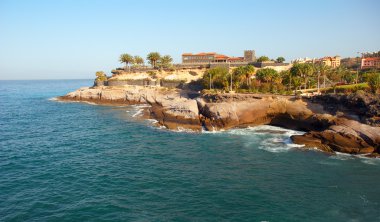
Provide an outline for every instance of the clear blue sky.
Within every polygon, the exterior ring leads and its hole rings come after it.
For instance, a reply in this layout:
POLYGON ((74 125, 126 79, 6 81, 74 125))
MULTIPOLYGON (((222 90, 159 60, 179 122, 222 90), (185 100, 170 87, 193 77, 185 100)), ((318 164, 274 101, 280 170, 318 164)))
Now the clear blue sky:
POLYGON ((182 52, 214 51, 233 56, 241 56, 244 49, 255 49, 257 56, 266 55, 272 58, 284 56, 288 61, 298 57, 320 57, 329 55, 356 56, 357 52, 376 51, 380 50, 380 0, 282 0, 225 0, 189 0, 185 1, 163 0, 158 1, 136 0, 132 1, 114 0, 33 0, 0 0, 0 79, 51 79, 74 78, 94 78, 94 71, 101 70, 108 72, 116 67, 120 67, 118 60, 120 54, 128 53, 145 57, 149 51, 158 51, 162 54, 169 54, 179 63, 182 52))

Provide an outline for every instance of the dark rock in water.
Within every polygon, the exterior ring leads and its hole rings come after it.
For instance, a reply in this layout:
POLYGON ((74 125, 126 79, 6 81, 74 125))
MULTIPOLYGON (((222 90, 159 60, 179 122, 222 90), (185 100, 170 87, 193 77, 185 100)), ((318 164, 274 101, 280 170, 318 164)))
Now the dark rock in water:
POLYGON ((341 118, 336 120, 328 129, 321 131, 312 131, 300 137, 296 136, 291 137, 294 142, 298 144, 304 144, 319 145, 318 143, 328 146, 331 150, 344 153, 357 154, 365 154, 370 153, 377 152, 380 144, 380 127, 373 127, 363 124, 356 122, 358 121, 349 120, 341 118), (310 137, 318 140, 309 140, 310 137), (308 139, 303 138, 308 136, 308 139))
POLYGON ((294 143, 302 145, 305 145, 306 148, 316 148, 324 152, 330 153, 334 153, 334 149, 333 151, 328 145, 322 143, 322 142, 320 139, 312 137, 310 134, 307 134, 303 135, 295 135, 291 136, 291 139, 294 143))

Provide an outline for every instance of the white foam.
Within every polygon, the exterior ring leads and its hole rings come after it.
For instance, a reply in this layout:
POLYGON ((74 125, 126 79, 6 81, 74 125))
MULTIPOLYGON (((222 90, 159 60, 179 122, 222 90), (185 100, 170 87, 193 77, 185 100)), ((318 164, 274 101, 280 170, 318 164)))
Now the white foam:
POLYGON ((59 101, 61 100, 57 100, 59 99, 57 97, 53 97, 48 99, 50 101, 59 101))
POLYGON ((225 133, 232 135, 241 136, 245 143, 244 143, 246 147, 252 147, 253 145, 260 149, 265 150, 269 152, 274 152, 276 153, 281 152, 285 152, 291 149, 298 147, 302 147, 304 145, 300 145, 292 143, 290 136, 295 135, 300 135, 304 134, 304 132, 293 130, 291 130, 279 127, 266 125, 260 125, 262 126, 249 127, 245 128, 233 129, 225 131, 225 133))
POLYGON ((345 161, 350 160, 360 160, 362 163, 372 165, 380 165, 380 158, 375 158, 367 157, 363 154, 351 154, 336 152, 336 155, 331 156, 330 158, 333 159, 345 161))
POLYGON ((177 128, 178 129, 173 131, 178 132, 192 133, 195 133, 196 131, 182 127, 178 126, 177 128))
POLYGON ((148 108, 152 106, 148 104, 135 104, 130 106, 132 106, 132 107, 140 109, 143 108, 148 108))
POLYGON ((142 116, 144 109, 138 109, 137 112, 132 115, 132 117, 135 117, 142 116))
POLYGON ((300 131, 292 130, 274 126, 266 125, 262 125, 260 126, 250 127, 250 126, 246 128, 242 128, 229 130, 227 131, 229 134, 238 135, 247 135, 258 134, 265 135, 269 134, 276 135, 276 134, 281 135, 285 135, 289 137, 293 135, 301 135, 305 133, 300 131))
POLYGON ((364 158, 360 161, 363 163, 371 165, 380 165, 380 159, 378 158, 374 158, 362 157, 364 158))

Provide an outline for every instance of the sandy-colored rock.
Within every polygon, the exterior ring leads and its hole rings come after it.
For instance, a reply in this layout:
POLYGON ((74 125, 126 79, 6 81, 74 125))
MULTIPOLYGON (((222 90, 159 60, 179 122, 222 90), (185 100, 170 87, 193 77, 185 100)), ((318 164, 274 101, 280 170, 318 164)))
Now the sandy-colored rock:
POLYGON ((125 101, 126 99, 126 92, 122 89, 105 89, 101 91, 101 100, 121 101, 125 101))
POLYGON ((121 103, 125 104, 146 103, 151 105, 150 114, 153 118, 157 119, 160 124, 175 130, 185 128, 200 131, 203 127, 207 130, 215 130, 228 129, 236 127, 252 126, 266 124, 274 125, 292 129, 307 131, 306 135, 290 137, 296 144, 303 144, 307 147, 313 147, 329 153, 340 152, 355 154, 373 154, 373 156, 380 151, 380 127, 370 126, 353 119, 347 119, 345 115, 333 115, 324 110, 323 105, 287 96, 252 95, 242 94, 227 94, 207 95, 194 99, 189 98, 184 91, 172 90, 157 87, 127 86, 102 86, 100 87, 84 87, 68 94, 60 99, 91 101, 102 103, 121 103))
POLYGON ((292 136, 291 137, 292 141, 297 144, 305 145, 306 148, 316 148, 322 151, 329 153, 334 153, 334 149, 333 151, 328 145, 322 143, 322 142, 320 139, 312 137, 313 136, 303 135, 294 135, 292 136))

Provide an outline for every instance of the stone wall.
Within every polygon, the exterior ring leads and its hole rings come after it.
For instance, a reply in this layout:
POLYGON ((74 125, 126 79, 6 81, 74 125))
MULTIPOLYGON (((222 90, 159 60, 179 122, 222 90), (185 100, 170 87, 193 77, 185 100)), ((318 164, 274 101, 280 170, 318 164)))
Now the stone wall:
MULTIPOLYGON (((180 81, 166 80, 163 79, 159 80, 139 79, 133 80, 134 79, 131 79, 127 80, 114 80, 106 82, 104 85, 111 86, 121 86, 128 85, 147 86, 160 86, 168 88, 182 88, 184 85, 184 81, 180 81)), ((101 85, 96 85, 99 86, 101 85)))
POLYGON ((160 84, 162 87, 171 88, 183 88, 184 84, 185 85, 184 81, 176 81, 170 80, 170 81, 162 79, 160 82, 160 84))
POLYGON ((256 62, 252 63, 249 63, 252 65, 258 68, 264 68, 270 66, 289 66, 289 63, 283 63, 267 62, 256 62))
POLYGON ((134 79, 130 79, 128 80, 116 80, 108 81, 108 86, 117 86, 130 85, 147 86, 153 86, 160 85, 160 82, 158 81, 146 79, 140 79, 132 80, 134 79))

